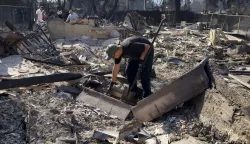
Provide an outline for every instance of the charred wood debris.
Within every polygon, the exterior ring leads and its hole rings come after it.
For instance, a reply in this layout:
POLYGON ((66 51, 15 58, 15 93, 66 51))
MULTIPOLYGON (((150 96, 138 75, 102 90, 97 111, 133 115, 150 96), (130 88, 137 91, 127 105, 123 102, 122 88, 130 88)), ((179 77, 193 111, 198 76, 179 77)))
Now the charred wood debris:
MULTIPOLYGON (((250 128, 241 135, 233 136, 229 133, 224 133, 212 123, 208 124, 203 123, 195 106, 194 97, 202 97, 201 94, 210 95, 222 93, 216 84, 219 78, 238 93, 249 98, 250 78, 250 45, 248 37, 224 32, 219 29, 210 29, 202 24, 181 25, 171 29, 166 22, 160 30, 155 42, 154 73, 152 77, 152 88, 155 94, 147 100, 140 100, 136 106, 128 106, 127 116, 122 118, 106 111, 90 104, 78 97, 85 95, 106 95, 107 88, 110 81, 113 61, 105 61, 104 48, 109 44, 118 42, 125 38, 119 37, 100 39, 84 35, 67 37, 62 39, 51 40, 40 26, 36 31, 21 31, 9 22, 4 22, 10 31, 0 31, 0 53, 1 57, 0 70, 1 79, 0 86, 0 143, 16 143, 20 144, 29 143, 65 143, 69 144, 92 143, 135 143, 158 144, 205 143, 249 143, 250 128), (172 104, 168 98, 176 99, 172 104), (163 102, 166 107, 160 107, 163 102), (154 106, 159 107, 154 110, 154 106), (89 93, 86 91, 94 91, 89 93), (148 106, 150 109, 144 108, 148 106)), ((135 11, 126 16, 122 26, 127 30, 127 35, 140 35, 152 40, 156 33, 158 27, 147 24, 146 20, 135 11)), ((118 78, 122 84, 127 82, 124 74, 125 62, 122 63, 123 67, 118 78)), ((235 119, 239 117, 234 111, 230 118, 235 119)), ((231 104, 237 106, 237 110, 241 111, 240 103, 231 104)))

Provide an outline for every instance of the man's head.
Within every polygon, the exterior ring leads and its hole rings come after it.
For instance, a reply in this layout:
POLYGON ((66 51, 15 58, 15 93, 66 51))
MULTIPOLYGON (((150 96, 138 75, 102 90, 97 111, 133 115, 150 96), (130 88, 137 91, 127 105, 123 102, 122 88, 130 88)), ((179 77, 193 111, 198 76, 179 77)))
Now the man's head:
POLYGON ((40 10, 44 10, 44 7, 42 6, 40 6, 40 10))
POLYGON ((115 44, 111 44, 107 46, 106 52, 107 56, 106 59, 109 60, 114 57, 115 53, 119 50, 119 46, 115 44))
POLYGON ((73 10, 69 10, 69 13, 72 14, 73 12, 73 10))

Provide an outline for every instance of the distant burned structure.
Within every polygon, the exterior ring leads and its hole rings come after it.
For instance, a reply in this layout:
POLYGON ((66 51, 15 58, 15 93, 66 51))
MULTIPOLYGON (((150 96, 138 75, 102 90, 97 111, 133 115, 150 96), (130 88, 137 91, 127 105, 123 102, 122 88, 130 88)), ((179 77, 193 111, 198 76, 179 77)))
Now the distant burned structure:
POLYGON ((233 0, 233 2, 231 4, 231 8, 230 10, 232 14, 239 14, 250 15, 250 1, 246 0, 242 0, 241 2, 233 0))
POLYGON ((23 1, 21 0, 1 0, 0 3, 0 5, 13 5, 18 6, 19 5, 23 5, 23 1))
POLYGON ((32 5, 30 6, 27 5, 26 0, 1 0, 0 3, 0 27, 4 26, 4 22, 6 21, 10 21, 12 23, 16 25, 25 25, 27 28, 29 25, 29 24, 33 18, 34 18, 32 5))
POLYGON ((134 10, 146 10, 146 2, 148 1, 144 0, 119 0, 118 5, 118 6, 117 10, 119 11, 134 10))

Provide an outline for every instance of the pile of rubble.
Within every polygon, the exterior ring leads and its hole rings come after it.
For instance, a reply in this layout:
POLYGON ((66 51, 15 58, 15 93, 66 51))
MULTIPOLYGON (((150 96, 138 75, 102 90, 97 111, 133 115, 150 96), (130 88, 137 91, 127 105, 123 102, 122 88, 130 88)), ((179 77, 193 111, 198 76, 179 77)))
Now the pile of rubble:
POLYGON ((1 106, 1 118, 0 122, 1 122, 0 126, 1 128, 0 132, 1 134, 0 139, 0 143, 16 143, 25 144, 26 142, 26 125, 24 113, 23 109, 21 104, 14 99, 13 96, 9 97, 10 96, 1 94, 0 100, 1 106))
MULTIPOLYGON (((85 86, 83 81, 90 80, 92 84, 101 86, 99 91, 104 93, 109 79, 109 75, 99 79, 89 78, 92 76, 110 74, 113 62, 104 60, 104 47, 111 43, 118 43, 120 38, 104 39, 98 39, 85 36, 78 36, 76 37, 68 37, 64 39, 58 39, 52 43, 47 41, 45 42, 49 48, 55 48, 54 51, 59 53, 48 60, 54 60, 55 57, 59 58, 63 65, 48 64, 47 59, 34 59, 32 52, 28 59, 24 59, 17 55, 6 57, 1 60, 1 70, 2 82, 9 82, 9 89, 1 90, 0 102, 1 116, 2 116, 0 125, 1 129, 0 143, 86 143, 122 141, 126 140, 132 143, 171 143, 175 144, 188 143, 247 143, 250 137, 231 136, 230 133, 223 133, 213 124, 204 123, 199 118, 199 114, 192 101, 178 106, 169 112, 157 118, 153 122, 135 123, 128 121, 123 121, 118 117, 77 99, 78 95, 82 92, 82 88, 79 84, 85 86), (71 74, 76 72, 86 79, 79 80, 78 75, 74 75, 74 77, 68 80, 51 77, 50 81, 45 81, 43 78, 50 75, 55 75, 59 73, 67 73, 71 74), (22 81, 22 78, 30 78, 34 77, 42 79, 46 82, 44 82, 27 85, 13 86, 11 80, 19 78, 22 83, 31 83, 28 79, 22 81), (123 130, 132 125, 135 128, 128 134, 124 134, 129 131, 123 130)), ((226 34, 226 39, 221 36, 215 38, 206 32, 199 32, 195 30, 181 29, 182 30, 162 28, 155 44, 155 48, 154 69, 157 77, 152 79, 152 86, 154 93, 175 81, 184 74, 191 70, 205 58, 210 57, 210 61, 215 77, 227 74, 230 76, 225 78, 228 84, 232 83, 244 89, 243 93, 248 97, 250 92, 244 87, 248 87, 250 79, 249 76, 241 76, 240 74, 249 73, 249 47, 247 39, 240 42, 235 36, 226 34), (223 40, 215 42, 218 38, 223 40)), ((215 89, 206 91, 210 95, 219 92, 215 89)), ((233 118, 240 118, 233 111, 233 118)), ((243 135, 250 134, 248 128, 243 135)), ((37 43, 37 48, 42 45, 37 43)), ((217 36, 219 32, 214 32, 217 36)), ((237 106, 241 106, 239 101, 237 106)))

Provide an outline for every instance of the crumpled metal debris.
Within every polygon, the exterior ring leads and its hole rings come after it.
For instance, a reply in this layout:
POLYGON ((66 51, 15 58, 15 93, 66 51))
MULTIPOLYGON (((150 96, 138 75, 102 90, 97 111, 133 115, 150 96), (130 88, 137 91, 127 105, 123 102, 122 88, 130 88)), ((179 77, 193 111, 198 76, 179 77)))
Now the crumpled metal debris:
POLYGON ((90 74, 87 74, 85 75, 80 79, 75 82, 78 88, 88 87, 93 89, 98 92, 102 93, 106 93, 107 92, 108 84, 110 83, 109 80, 108 80, 103 77, 98 76, 90 74))
POLYGON ((141 29, 145 28, 146 24, 146 18, 138 14, 138 13, 134 11, 132 12, 127 14, 126 18, 125 16, 125 22, 124 20, 123 26, 127 27, 136 31, 140 29, 141 29))
POLYGON ((65 86, 61 86, 56 89, 60 92, 64 92, 69 93, 75 95, 79 95, 81 92, 81 90, 75 87, 65 86))
POLYGON ((119 134, 118 132, 110 131, 101 131, 95 130, 92 137, 93 138, 95 139, 104 141, 110 139, 111 138, 115 139, 119 134))
POLYGON ((133 114, 136 119, 141 121, 144 122, 150 121, 158 117, 172 109, 176 107, 177 105, 187 101, 192 98, 199 95, 200 94, 210 87, 210 82, 211 84, 212 79, 210 79, 211 72, 206 70, 207 67, 209 67, 208 59, 204 59, 201 63, 198 64, 195 68, 188 72, 183 75, 176 80, 161 89, 148 97, 138 102, 136 106, 132 108, 132 110, 133 114), (185 93, 179 93, 180 91, 185 93))
POLYGON ((118 143, 120 141, 124 139, 130 135, 134 133, 138 133, 140 130, 143 124, 143 123, 136 120, 132 120, 130 123, 124 126, 119 130, 119 134, 116 138, 116 139, 114 143, 118 143))

